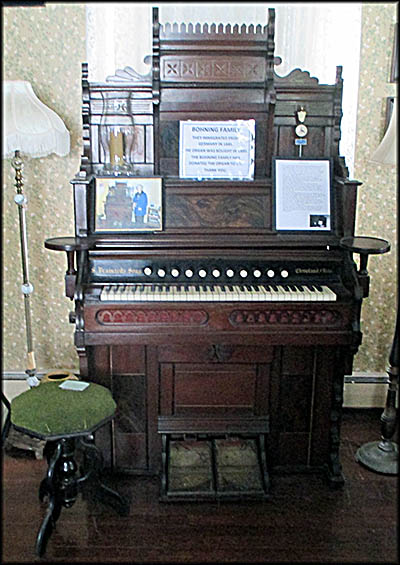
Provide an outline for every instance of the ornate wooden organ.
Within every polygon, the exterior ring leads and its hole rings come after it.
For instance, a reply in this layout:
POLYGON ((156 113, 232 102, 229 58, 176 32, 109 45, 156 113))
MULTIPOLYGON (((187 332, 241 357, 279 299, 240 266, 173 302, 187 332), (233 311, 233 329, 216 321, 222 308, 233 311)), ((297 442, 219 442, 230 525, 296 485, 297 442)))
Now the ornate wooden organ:
POLYGON ((266 27, 162 26, 153 10, 152 78, 138 77, 128 67, 103 85, 88 82, 87 66, 83 64, 83 152, 80 171, 72 181, 75 207, 75 237, 47 239, 47 248, 67 251, 66 295, 76 304, 71 316, 82 377, 110 387, 118 405, 118 416, 112 428, 97 437, 107 462, 123 472, 162 474, 162 497, 173 498, 168 482, 169 451, 172 438, 255 437, 264 487, 268 492, 268 474, 282 471, 325 470, 332 486, 343 484, 339 453, 343 376, 351 371, 352 360, 361 341, 360 314, 362 299, 368 295, 367 253, 384 251, 381 242, 360 250, 364 268, 358 271, 352 257, 358 181, 349 180, 344 160, 339 155, 342 85, 340 67, 334 85, 323 85, 299 68, 282 78, 274 73, 274 10, 270 10, 266 27), (330 160, 331 166, 331 230, 276 230, 273 162, 275 158, 330 160), (212 173, 201 178, 181 177, 183 153, 180 125, 193 122, 208 125, 254 123, 254 161, 250 178, 218 178, 212 173), (138 230, 130 221, 134 184, 154 177, 162 179, 162 194, 138 230), (296 128, 302 120, 308 140, 298 151, 296 128), (108 189, 103 211, 98 209, 102 182, 108 189))

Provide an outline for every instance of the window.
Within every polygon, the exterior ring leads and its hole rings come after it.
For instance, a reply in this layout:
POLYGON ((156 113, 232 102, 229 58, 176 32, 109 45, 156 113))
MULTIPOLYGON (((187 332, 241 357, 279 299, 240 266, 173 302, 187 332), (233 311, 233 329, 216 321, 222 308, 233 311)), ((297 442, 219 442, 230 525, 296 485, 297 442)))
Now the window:
POLYGON ((339 151, 345 158, 351 177, 353 174, 357 107, 361 27, 361 3, 172 3, 168 2, 154 3, 131 3, 105 2, 107 3, 87 3, 87 60, 89 67, 89 81, 104 82, 107 76, 113 76, 116 70, 129 66, 141 75, 150 73, 150 64, 143 59, 152 52, 152 6, 159 6, 159 22, 220 23, 266 25, 268 16, 268 8, 275 8, 276 15, 275 38, 275 54, 282 58, 282 64, 276 67, 277 75, 284 76, 294 69, 300 68, 319 80, 320 84, 334 84, 337 66, 341 65, 344 69, 342 75, 344 80, 343 97, 342 137, 339 151))

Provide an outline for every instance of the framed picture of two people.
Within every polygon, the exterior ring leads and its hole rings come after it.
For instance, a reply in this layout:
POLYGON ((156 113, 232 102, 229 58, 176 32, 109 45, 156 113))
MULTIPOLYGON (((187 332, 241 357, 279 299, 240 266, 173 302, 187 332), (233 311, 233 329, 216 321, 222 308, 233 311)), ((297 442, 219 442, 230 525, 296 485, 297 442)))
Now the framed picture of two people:
POLYGON ((95 181, 95 199, 95 221, 94 232, 123 232, 156 231, 162 230, 162 177, 97 177, 95 181))

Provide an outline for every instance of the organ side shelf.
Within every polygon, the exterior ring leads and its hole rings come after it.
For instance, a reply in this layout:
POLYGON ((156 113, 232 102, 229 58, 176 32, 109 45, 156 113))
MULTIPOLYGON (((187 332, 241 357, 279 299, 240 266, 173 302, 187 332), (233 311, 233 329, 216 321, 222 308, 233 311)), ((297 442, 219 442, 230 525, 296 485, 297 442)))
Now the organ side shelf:
POLYGON ((359 269, 357 273, 361 288, 363 289, 363 299, 369 296, 369 277, 367 268, 369 256, 376 254, 384 254, 390 251, 390 244, 387 240, 370 236, 356 236, 352 237, 345 237, 340 240, 340 246, 352 253, 359 253, 360 261, 359 269))

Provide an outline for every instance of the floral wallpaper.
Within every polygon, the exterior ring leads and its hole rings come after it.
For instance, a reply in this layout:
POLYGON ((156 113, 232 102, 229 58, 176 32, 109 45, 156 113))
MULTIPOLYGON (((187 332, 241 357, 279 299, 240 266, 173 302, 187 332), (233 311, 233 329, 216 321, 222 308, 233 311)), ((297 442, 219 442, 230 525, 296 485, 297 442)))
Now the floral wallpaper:
MULTIPOLYGON (((45 7, 3 7, 3 79, 30 80, 36 95, 62 118, 71 135, 71 153, 63 158, 53 155, 45 158, 25 160, 24 191, 28 199, 27 222, 29 246, 30 279, 35 289, 32 298, 33 340, 37 366, 40 371, 63 368, 78 369, 78 359, 73 342, 73 327, 68 321, 69 311, 73 309, 73 303, 65 297, 64 276, 66 269, 65 253, 46 250, 43 243, 46 238, 74 234, 72 190, 70 182, 79 168, 82 143, 81 114, 81 63, 86 60, 85 32, 85 3, 46 3, 45 7)), ((393 334, 396 300, 396 172, 394 167, 374 164, 369 159, 384 132, 385 98, 393 93, 388 85, 396 10, 396 3, 363 4, 363 11, 359 100, 355 168, 355 177, 364 183, 359 190, 357 235, 372 235, 389 239, 392 245, 391 253, 371 257, 368 264, 371 277, 370 297, 364 302, 362 316, 363 343, 356 357, 354 369, 365 372, 385 372, 393 334)), ((23 299, 20 287, 22 282, 19 240, 18 211, 13 199, 15 194, 14 175, 10 159, 4 159, 2 164, 3 178, 3 270, 2 300, 3 312, 3 371, 25 371, 26 343, 23 299)))
MULTIPOLYGON (((26 159, 24 166, 24 192, 28 200, 27 221, 29 256, 29 278, 35 289, 31 299, 34 350, 38 370, 78 368, 78 360, 73 341, 73 327, 68 321, 68 314, 74 305, 65 297, 64 280, 67 254, 44 249, 45 238, 74 234, 72 187, 70 182, 79 168, 82 132, 81 119, 81 62, 85 61, 85 4, 70 4, 46 3, 45 7, 2 7, 3 23, 3 80, 29 80, 37 97, 60 116, 71 134, 71 151, 67 157, 50 156, 37 159, 26 159)), ((3 371, 22 371, 26 370, 26 341, 23 297, 21 292, 22 276, 19 236, 18 209, 14 202, 15 186, 11 159, 4 159, 2 164, 3 180, 3 259, 2 263, 3 349, 3 371)))
POLYGON ((395 95, 395 85, 389 83, 397 8, 395 3, 365 4, 362 8, 362 28, 355 163, 355 177, 364 183, 359 189, 356 230, 356 234, 374 236, 388 240, 391 244, 391 251, 383 255, 371 255, 368 262, 368 270, 370 274, 370 297, 363 301, 362 319, 363 342, 355 359, 353 370, 367 372, 385 372, 394 334, 395 316, 397 301, 396 259, 397 255, 396 207, 397 203, 397 170, 395 166, 381 164, 371 161, 371 156, 383 137, 385 129, 386 97, 395 95))

